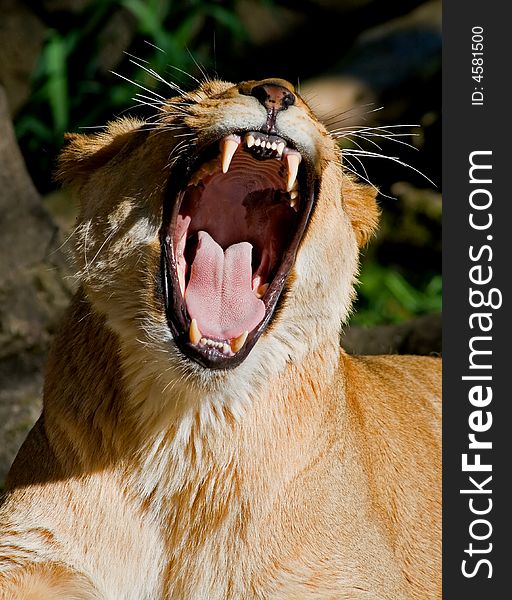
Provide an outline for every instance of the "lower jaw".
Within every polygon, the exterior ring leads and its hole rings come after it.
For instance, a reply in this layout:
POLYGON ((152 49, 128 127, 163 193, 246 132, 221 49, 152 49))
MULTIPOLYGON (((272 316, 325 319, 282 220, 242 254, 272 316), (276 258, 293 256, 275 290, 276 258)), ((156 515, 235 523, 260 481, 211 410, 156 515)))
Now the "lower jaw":
MULTIPOLYGON (((307 171, 302 173, 300 185, 304 193, 304 205, 293 240, 283 256, 281 265, 265 293, 265 316, 256 328, 247 333, 244 341, 240 348, 233 348, 231 339, 229 353, 224 347, 228 340, 212 340, 222 346, 205 343, 200 344, 201 336, 192 343, 190 331, 192 323, 181 292, 177 274, 177 261, 173 248, 173 241, 168 233, 170 225, 176 222, 181 203, 180 198, 181 191, 176 184, 172 185, 173 181, 187 181, 196 161, 187 164, 182 177, 174 177, 169 180, 170 184, 166 196, 173 200, 165 202, 163 222, 160 234, 161 252, 161 282, 168 326, 179 349, 185 356, 205 368, 216 370, 224 370, 236 368, 246 359, 259 338, 265 331, 285 300, 286 281, 295 261, 296 255, 310 219, 318 186, 316 181, 312 181, 307 171)), ((178 164, 173 170, 180 168, 178 164)))

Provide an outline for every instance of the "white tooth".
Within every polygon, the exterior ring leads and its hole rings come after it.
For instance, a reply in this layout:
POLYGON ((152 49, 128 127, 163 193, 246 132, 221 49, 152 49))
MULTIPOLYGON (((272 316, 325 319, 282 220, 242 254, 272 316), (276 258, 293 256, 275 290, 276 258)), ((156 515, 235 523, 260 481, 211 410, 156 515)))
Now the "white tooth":
POLYGON ((259 286, 256 292, 256 296, 259 300, 260 299, 263 297, 267 290, 269 286, 269 284, 267 283, 259 286))
POLYGON ((192 319, 189 330, 189 339, 192 344, 197 345, 201 340, 201 334, 199 329, 197 323, 196 319, 192 319))
POLYGON ((298 190, 295 188, 289 193, 291 200, 295 200, 298 196, 298 190))
POLYGON ((235 139, 224 138, 222 142, 222 152, 221 156, 222 168, 223 173, 227 173, 232 159, 234 154, 238 147, 239 143, 235 139))
POLYGON ((288 169, 287 192, 291 191, 293 187, 297 177, 298 169, 301 158, 298 153, 287 153, 286 157, 288 169))
POLYGON ((205 346, 207 343, 207 339, 203 337, 202 337, 199 342, 200 347, 201 346, 205 346))
POLYGON ((231 353, 231 349, 229 345, 226 343, 225 342, 222 346, 222 348, 223 354, 228 355, 231 353))
POLYGON ((255 146, 260 146, 261 142, 260 138, 256 138, 255 142, 255 146))
POLYGON ((298 199, 291 199, 290 202, 290 207, 294 209, 296 211, 294 212, 298 212, 298 199))
POLYGON ((185 275, 184 270, 178 269, 178 275, 179 285, 182 296, 184 296, 185 292, 185 275))
POLYGON ((271 146, 272 149, 275 150, 277 149, 277 143, 274 141, 271 146))
POLYGON ((252 147, 255 143, 255 139, 252 135, 248 134, 246 137, 246 144, 248 148, 252 147))
POLYGON ((258 276, 255 276, 252 282, 252 288, 255 294, 262 281, 262 277, 260 275, 256 275, 258 276))
POLYGON ((277 150, 280 155, 281 155, 285 147, 285 143, 284 142, 280 142, 277 146, 277 150))
POLYGON ((267 147, 269 150, 272 146, 272 143, 269 141, 267 141, 267 147))
POLYGON ((231 349, 235 353, 239 351, 243 346, 248 336, 248 331, 243 332, 238 338, 233 338, 230 343, 231 349))

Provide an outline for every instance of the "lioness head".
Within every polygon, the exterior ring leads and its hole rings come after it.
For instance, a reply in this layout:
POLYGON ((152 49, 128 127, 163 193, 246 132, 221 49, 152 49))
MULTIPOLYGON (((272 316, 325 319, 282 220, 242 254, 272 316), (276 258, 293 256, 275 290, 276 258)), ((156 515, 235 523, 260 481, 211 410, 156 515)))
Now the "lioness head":
POLYGON ((356 182, 343 171, 341 151, 290 83, 279 78, 235 84, 210 80, 191 93, 163 102, 153 123, 124 119, 110 124, 102 134, 71 135, 60 160, 59 177, 77 191, 81 207, 75 237, 75 258, 86 297, 119 336, 125 370, 141 381, 153 378, 162 386, 225 389, 236 374, 237 384, 260 385, 291 361, 297 361, 327 341, 337 346, 340 327, 351 306, 359 246, 365 242, 376 225, 377 212, 373 190, 356 182))

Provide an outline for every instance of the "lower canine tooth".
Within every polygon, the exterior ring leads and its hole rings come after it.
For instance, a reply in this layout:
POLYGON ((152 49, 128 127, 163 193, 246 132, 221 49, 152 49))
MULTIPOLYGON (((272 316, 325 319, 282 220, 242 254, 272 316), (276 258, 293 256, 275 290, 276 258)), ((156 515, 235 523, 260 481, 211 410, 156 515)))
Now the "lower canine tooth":
POLYGON ((222 150, 221 155, 222 169, 223 173, 227 173, 232 159, 234 154, 238 147, 239 143, 237 140, 227 137, 222 140, 221 144, 222 150))
POLYGON ((269 286, 269 284, 267 283, 259 286, 256 292, 256 295, 258 299, 261 299, 263 297, 267 290, 269 286))
POLYGON ((201 340, 201 333, 198 327, 196 319, 192 319, 189 330, 189 339, 192 344, 197 345, 201 340))
POLYGON ((232 339, 230 343, 231 349, 232 351, 236 353, 237 352, 242 348, 245 343, 248 336, 248 331, 246 331, 243 333, 237 338, 232 339))

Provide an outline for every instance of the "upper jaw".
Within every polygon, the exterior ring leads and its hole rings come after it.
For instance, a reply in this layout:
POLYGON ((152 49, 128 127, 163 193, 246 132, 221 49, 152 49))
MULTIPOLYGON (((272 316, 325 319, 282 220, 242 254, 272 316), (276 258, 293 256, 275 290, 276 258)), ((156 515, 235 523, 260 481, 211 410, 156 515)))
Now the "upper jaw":
POLYGON ((299 152, 292 141, 281 136, 252 129, 232 132, 198 148, 193 155, 184 157, 175 164, 169 181, 164 206, 161 233, 161 274, 162 288, 168 325, 179 349, 187 356, 204 367, 211 369, 228 369, 236 367, 245 359, 260 336, 271 322, 276 309, 283 301, 283 291, 311 214, 318 186, 312 159, 308 154, 299 152), (243 152, 260 161, 277 161, 286 168, 280 193, 286 193, 286 201, 295 214, 295 233, 292 240, 283 251, 280 260, 270 280, 257 287, 254 292, 264 305, 264 315, 255 327, 232 337, 203 335, 200 324, 189 313, 184 297, 183 281, 180 281, 180 257, 174 237, 186 189, 192 184, 196 185, 201 166, 219 156, 218 176, 229 173, 234 156, 243 152))

